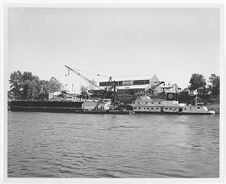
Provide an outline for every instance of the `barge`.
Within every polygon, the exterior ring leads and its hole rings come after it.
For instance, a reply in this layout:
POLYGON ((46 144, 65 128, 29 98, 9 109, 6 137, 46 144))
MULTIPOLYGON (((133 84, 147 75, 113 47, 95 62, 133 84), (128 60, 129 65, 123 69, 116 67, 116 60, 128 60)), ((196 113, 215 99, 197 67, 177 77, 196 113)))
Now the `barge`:
POLYGON ((35 101, 13 101, 9 102, 9 110, 13 111, 32 112, 46 112, 67 113, 72 113, 93 114, 131 114, 134 112, 130 110, 132 109, 121 109, 123 108, 116 109, 112 108, 111 104, 109 100, 101 102, 96 101, 92 100, 91 100, 84 101, 35 101))
POLYGON ((131 105, 123 106, 113 104, 111 99, 92 100, 80 101, 11 101, 9 104, 9 109, 12 111, 38 112, 55 112, 72 113, 95 114, 134 114, 132 113, 139 114, 137 113, 144 114, 158 113, 161 114, 193 114, 206 115, 215 114, 215 112, 210 110, 206 107, 204 105, 196 104, 195 105, 179 103, 178 101, 172 100, 156 99, 154 100, 147 96, 142 96, 133 101, 131 105))
POLYGON ((9 103, 9 108, 11 111, 15 111, 34 112, 53 112, 74 113, 79 112, 81 111, 81 107, 84 102, 80 101, 82 102, 76 101, 77 102, 69 101, 12 101, 10 102, 9 103))

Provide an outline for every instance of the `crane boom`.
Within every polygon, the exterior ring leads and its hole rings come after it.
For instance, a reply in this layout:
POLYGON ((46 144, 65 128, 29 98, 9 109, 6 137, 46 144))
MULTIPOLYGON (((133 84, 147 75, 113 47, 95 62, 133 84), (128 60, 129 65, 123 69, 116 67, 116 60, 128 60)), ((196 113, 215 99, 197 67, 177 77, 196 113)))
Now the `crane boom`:
POLYGON ((101 90, 104 90, 101 88, 96 84, 95 83, 84 76, 79 72, 74 69, 70 68, 69 66, 65 65, 65 67, 69 69, 69 70, 73 72, 80 77, 92 85, 96 87, 101 90))
POLYGON ((146 90, 148 91, 153 90, 159 86, 160 85, 164 83, 165 85, 165 82, 163 81, 158 81, 160 82, 156 85, 152 86, 146 90))
MULTIPOLYGON (((94 109, 96 109, 98 107, 99 103, 101 103, 105 97, 108 90, 106 90, 108 89, 104 90, 101 88, 96 84, 95 83, 84 76, 79 72, 74 69, 73 69, 70 67, 66 65, 65 66, 66 68, 73 72, 80 77, 92 85, 96 87, 102 91, 103 91, 105 92, 101 99, 98 101, 94 109)), ((115 80, 113 83, 114 93, 113 102, 113 106, 115 106, 115 105, 116 101, 115 103, 116 93, 116 89, 115 80)), ((110 76, 109 81, 112 81, 112 79, 110 76)))

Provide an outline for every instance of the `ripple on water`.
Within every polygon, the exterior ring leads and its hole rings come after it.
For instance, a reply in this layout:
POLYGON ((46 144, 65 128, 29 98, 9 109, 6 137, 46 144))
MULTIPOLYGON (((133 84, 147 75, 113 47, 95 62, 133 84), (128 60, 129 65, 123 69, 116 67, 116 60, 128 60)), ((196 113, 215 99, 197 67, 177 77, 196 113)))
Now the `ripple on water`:
POLYGON ((198 116, 138 115, 95 115, 52 113, 35 113, 9 112, 8 133, 8 173, 9 177, 104 177, 108 178, 149 177, 174 177, 178 178, 203 177, 219 177, 219 116, 198 116))

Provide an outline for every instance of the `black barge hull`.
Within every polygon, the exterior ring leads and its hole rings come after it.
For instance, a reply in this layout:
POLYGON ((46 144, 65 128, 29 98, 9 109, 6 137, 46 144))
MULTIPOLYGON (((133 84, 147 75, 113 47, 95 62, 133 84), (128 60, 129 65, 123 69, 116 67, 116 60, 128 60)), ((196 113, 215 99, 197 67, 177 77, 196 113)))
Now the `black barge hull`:
POLYGON ((15 111, 32 112, 56 112, 71 113, 80 112, 83 102, 74 102, 56 101, 13 101, 9 102, 9 108, 11 111, 15 111))

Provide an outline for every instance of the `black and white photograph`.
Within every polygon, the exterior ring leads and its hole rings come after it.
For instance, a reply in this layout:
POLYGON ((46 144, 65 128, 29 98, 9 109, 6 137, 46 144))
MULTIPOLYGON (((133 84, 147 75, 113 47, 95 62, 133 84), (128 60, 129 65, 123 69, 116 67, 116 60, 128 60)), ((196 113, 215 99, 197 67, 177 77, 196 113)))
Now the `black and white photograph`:
POLYGON ((222 78, 221 17, 223 9, 220 5, 210 6, 204 6, 153 7, 149 6, 95 7, 13 6, 5 7, 5 64, 6 122, 6 174, 8 179, 23 178, 60 178, 71 179, 91 178, 138 178, 151 178, 155 179, 172 178, 220 179, 220 127, 222 112, 222 97, 220 84, 222 78))

